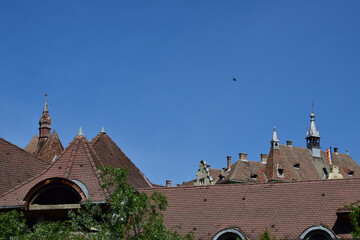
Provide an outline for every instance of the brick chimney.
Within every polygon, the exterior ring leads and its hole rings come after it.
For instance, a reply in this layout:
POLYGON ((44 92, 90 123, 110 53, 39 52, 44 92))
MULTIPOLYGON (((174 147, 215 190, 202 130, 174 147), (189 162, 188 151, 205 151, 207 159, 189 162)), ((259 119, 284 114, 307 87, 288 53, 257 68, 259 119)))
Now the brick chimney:
POLYGON ((171 187, 171 180, 166 180, 166 187, 171 187))
POLYGON ((242 160, 247 160, 247 155, 249 154, 245 153, 239 153, 239 159, 242 160))
POLYGON ((266 164, 267 162, 268 155, 266 154, 260 154, 261 158, 261 162, 262 164, 266 164))
POLYGON ((231 167, 231 156, 227 156, 227 169, 228 171, 231 167))

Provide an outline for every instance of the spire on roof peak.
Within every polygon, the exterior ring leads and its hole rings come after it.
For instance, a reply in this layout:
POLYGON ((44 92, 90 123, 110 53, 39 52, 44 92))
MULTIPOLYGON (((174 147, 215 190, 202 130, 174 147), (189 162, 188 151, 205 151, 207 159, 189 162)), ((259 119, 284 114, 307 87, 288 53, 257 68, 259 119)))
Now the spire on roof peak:
POLYGON ((309 129, 307 132, 306 138, 307 142, 307 147, 311 149, 311 148, 315 146, 316 147, 320 147, 320 136, 319 131, 316 127, 315 122, 315 115, 313 109, 310 115, 310 124, 309 129))
POLYGON ((271 141, 270 140, 271 145, 271 149, 279 149, 279 142, 280 142, 278 138, 276 130, 276 126, 274 126, 273 135, 271 141))
POLYGON ((43 112, 41 117, 39 121, 39 139, 42 141, 46 141, 46 139, 50 136, 51 128, 51 119, 49 115, 47 100, 47 94, 45 94, 45 102, 43 112))
POLYGON ((43 112, 48 112, 48 108, 47 99, 47 94, 45 94, 45 102, 43 112))
POLYGON ((82 126, 80 126, 76 136, 85 136, 81 127, 82 126))
POLYGON ((101 128, 100 134, 101 133, 106 133, 104 126, 101 128))

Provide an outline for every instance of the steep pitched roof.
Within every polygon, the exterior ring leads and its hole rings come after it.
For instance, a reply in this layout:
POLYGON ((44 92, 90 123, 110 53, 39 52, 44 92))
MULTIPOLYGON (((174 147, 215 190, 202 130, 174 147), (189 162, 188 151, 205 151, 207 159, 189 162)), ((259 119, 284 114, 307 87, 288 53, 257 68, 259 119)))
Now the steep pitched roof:
POLYGON ((51 162, 54 158, 55 156, 59 156, 62 152, 64 149, 62 144, 57 133, 54 131, 50 136, 45 142, 41 149, 38 150, 37 155, 39 157, 42 159, 43 159, 48 162, 51 162))
POLYGON ((52 131, 54 132, 44 141, 39 141, 39 137, 36 133, 29 143, 25 148, 26 151, 33 154, 46 161, 49 163, 53 160, 55 155, 59 156, 64 149, 63 145, 62 144, 56 131, 52 131))
POLYGON ((46 162, 27 152, 13 144, 1 138, 0 139, 0 194, 3 194, 4 192, 9 190, 17 185, 26 181, 30 178, 36 175, 50 165, 46 162))
POLYGON ((216 185, 212 186, 140 189, 150 195, 154 191, 158 191, 164 194, 168 200, 168 208, 163 212, 165 225, 171 227, 181 224, 180 234, 192 231, 196 234, 196 239, 212 239, 219 231, 229 228, 238 228, 250 239, 258 239, 260 234, 264 233, 265 229, 269 230, 276 239, 298 239, 304 230, 315 225, 323 225, 343 237, 349 237, 349 232, 345 232, 343 228, 339 227, 337 220, 337 209, 341 208, 347 203, 353 203, 360 199, 360 179, 343 179, 339 180, 310 181, 281 183, 216 185))
POLYGON ((39 140, 39 137, 36 133, 25 148, 25 152, 26 151, 32 154, 36 154, 34 153, 36 152, 39 140))
POLYGON ((128 169, 128 183, 132 185, 135 189, 142 188, 152 187, 151 183, 145 176, 126 155, 122 151, 105 132, 100 132, 97 136, 92 139, 90 143, 93 148, 99 157, 100 160, 103 165, 107 165, 119 168, 124 168, 128 169))
MULTIPOLYGON (((289 146, 285 145, 280 145, 280 159, 279 165, 284 171, 284 178, 279 178, 275 176, 274 179, 293 181, 298 181, 315 180, 326 179, 329 173, 332 166, 328 164, 327 158, 327 154, 325 151, 321 151, 321 158, 313 157, 310 149, 298 147, 289 146)), ((333 165, 339 166, 340 174, 342 174, 344 178, 360 177, 360 166, 349 156, 345 154, 337 153, 333 153, 333 165)), ((274 160, 270 151, 268 162, 269 165, 274 160)), ((277 166, 270 167, 275 171, 277 166)), ((270 181, 271 176, 268 176, 270 181)))
POLYGON ((74 139, 58 158, 46 169, 34 177, 0 196, 0 206, 24 206, 25 203, 23 199, 33 186, 46 179, 58 177, 59 178, 63 178, 71 180, 76 180, 84 184, 88 191, 89 197, 92 201, 105 201, 109 195, 108 192, 100 189, 101 184, 98 169, 99 167, 103 166, 92 147, 84 136, 76 136, 74 139))
POLYGON ((218 183, 220 184, 225 183, 238 182, 251 183, 255 183, 266 182, 266 178, 264 174, 265 165, 260 162, 254 161, 248 161, 250 160, 245 161, 240 159, 232 165, 230 170, 229 172, 225 177, 225 178, 217 182, 218 183))

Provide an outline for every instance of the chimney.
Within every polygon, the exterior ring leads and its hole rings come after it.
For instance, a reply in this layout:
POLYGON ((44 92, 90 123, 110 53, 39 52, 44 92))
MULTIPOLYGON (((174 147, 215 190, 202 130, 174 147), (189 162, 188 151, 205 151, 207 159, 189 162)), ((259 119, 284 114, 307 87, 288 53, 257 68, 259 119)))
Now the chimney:
POLYGON ((260 154, 261 158, 261 162, 262 164, 266 164, 267 162, 268 155, 266 154, 260 154))
POLYGON ((247 155, 249 154, 245 153, 239 153, 239 159, 242 160, 247 160, 247 155))
POLYGON ((171 180, 166 180, 166 187, 171 187, 171 180))
POLYGON ((338 147, 334 147, 334 153, 338 153, 338 147))
POLYGON ((227 169, 228 171, 231 167, 231 156, 227 156, 227 169))
POLYGON ((292 146, 292 141, 288 140, 287 142, 287 146, 293 147, 292 146))

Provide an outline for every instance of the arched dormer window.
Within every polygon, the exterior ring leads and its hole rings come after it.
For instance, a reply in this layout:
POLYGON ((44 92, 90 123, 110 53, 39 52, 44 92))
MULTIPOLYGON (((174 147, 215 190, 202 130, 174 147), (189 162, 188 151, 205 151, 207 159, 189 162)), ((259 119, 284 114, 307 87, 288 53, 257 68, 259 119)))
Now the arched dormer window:
POLYGON ((80 208, 80 203, 83 198, 86 198, 86 196, 81 187, 80 187, 73 181, 67 179, 58 178, 54 178, 50 179, 47 179, 35 185, 28 193, 23 200, 26 201, 26 210, 44 210, 65 209, 69 209, 80 208))
POLYGON ((321 225, 317 225, 319 226, 313 226, 307 229, 301 234, 299 239, 302 240, 330 240, 337 239, 335 234, 332 231, 325 227, 321 225))
POLYGON ((212 240, 236 240, 238 237, 240 240, 244 240, 246 239, 245 235, 238 230, 239 229, 229 228, 231 229, 226 229, 219 232, 214 236, 212 240))

